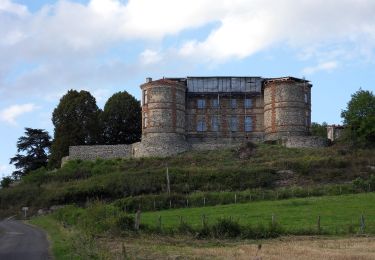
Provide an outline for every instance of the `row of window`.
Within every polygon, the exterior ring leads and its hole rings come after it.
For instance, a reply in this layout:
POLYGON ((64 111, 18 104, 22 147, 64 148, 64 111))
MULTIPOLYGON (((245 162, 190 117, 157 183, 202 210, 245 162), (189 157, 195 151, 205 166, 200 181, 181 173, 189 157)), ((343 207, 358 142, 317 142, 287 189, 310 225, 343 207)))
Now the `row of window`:
MULTIPOLYGON (((206 108, 206 100, 204 99, 197 99, 197 108, 202 109, 206 108)), ((220 104, 219 99, 212 99, 211 102, 211 107, 214 108, 219 108, 220 104)), ((244 107, 247 108, 252 108, 253 102, 252 104, 252 99, 247 99, 247 97, 244 101, 244 107)), ((230 99, 230 107, 233 108, 237 108, 237 99, 230 99)))
MULTIPOLYGON (((234 132, 239 131, 238 127, 239 123, 238 116, 231 116, 229 119, 229 125, 230 131, 234 132)), ((253 121, 251 116, 245 116, 244 119, 244 130, 245 132, 249 132, 253 131, 253 121)), ((211 119, 211 131, 218 132, 220 127, 219 118, 218 116, 212 116, 211 119)), ((197 122, 197 126, 196 131, 201 132, 207 131, 206 121, 204 118, 200 118, 197 122)))

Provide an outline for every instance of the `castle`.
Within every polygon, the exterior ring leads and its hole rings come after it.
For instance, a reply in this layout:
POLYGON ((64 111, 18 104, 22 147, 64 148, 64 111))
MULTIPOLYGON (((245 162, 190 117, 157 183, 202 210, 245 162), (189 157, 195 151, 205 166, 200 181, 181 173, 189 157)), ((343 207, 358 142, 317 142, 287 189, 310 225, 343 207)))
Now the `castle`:
POLYGON ((227 146, 236 145, 250 141, 256 142, 269 141, 282 141, 287 147, 307 147, 324 146, 324 140, 309 136, 309 130, 311 122, 311 91, 312 85, 306 80, 293 77, 268 78, 256 77, 237 77, 221 76, 219 77, 203 77, 165 78, 153 81, 151 78, 147 78, 145 83, 140 86, 142 91, 142 138, 140 142, 129 145, 115 145, 71 146, 69 153, 69 159, 82 159, 159 156, 169 156, 189 150, 212 149, 227 146))

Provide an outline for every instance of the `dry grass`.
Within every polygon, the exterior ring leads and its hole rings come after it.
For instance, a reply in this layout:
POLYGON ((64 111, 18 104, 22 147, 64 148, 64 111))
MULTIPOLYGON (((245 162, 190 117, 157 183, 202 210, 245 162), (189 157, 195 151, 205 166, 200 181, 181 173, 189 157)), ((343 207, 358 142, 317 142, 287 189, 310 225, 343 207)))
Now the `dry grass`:
POLYGON ((304 238, 289 238, 278 241, 269 241, 263 244, 261 249, 258 253, 258 258, 256 257, 258 249, 257 245, 246 244, 240 245, 230 248, 220 247, 222 248, 194 249, 193 252, 203 258, 241 259, 297 259, 301 260, 326 259, 344 260, 355 259, 375 259, 375 240, 371 238, 330 239, 304 238))
POLYGON ((320 260, 325 259, 336 260, 360 260, 375 259, 375 239, 372 237, 342 238, 338 239, 332 238, 304 237, 290 237, 272 240, 263 241, 261 250, 258 251, 258 244, 253 241, 238 241, 234 242, 228 241, 206 240, 193 240, 181 237, 178 238, 156 237, 150 237, 119 239, 102 241, 112 252, 114 259, 122 259, 125 257, 131 259, 251 259, 264 260, 285 259, 312 260, 316 259, 320 260))

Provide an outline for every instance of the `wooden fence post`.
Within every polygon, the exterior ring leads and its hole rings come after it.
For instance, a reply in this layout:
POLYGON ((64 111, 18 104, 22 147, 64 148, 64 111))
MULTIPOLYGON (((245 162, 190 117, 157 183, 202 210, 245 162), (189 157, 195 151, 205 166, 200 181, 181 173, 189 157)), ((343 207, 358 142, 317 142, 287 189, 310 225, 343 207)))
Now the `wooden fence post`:
POLYGON ((171 191, 170 189, 170 185, 169 170, 168 166, 167 164, 166 172, 167 186, 167 192, 169 196, 171 191))
POLYGON ((362 234, 364 233, 365 229, 365 220, 364 215, 361 215, 360 222, 360 230, 362 234))
POLYGON ((321 230, 321 218, 322 217, 318 216, 317 223, 317 228, 319 234, 321 230))
POLYGON ((204 213, 201 218, 202 222, 202 227, 204 228, 206 225, 206 218, 204 213))
POLYGON ((237 194, 235 194, 234 199, 235 205, 237 202, 237 194))
POLYGON ((158 225, 160 231, 162 228, 162 218, 160 214, 158 220, 158 225))
POLYGON ((137 210, 135 217, 135 221, 134 226, 135 230, 139 230, 140 224, 141 210, 137 210))
POLYGON ((204 206, 206 206, 206 198, 204 196, 203 201, 204 206))

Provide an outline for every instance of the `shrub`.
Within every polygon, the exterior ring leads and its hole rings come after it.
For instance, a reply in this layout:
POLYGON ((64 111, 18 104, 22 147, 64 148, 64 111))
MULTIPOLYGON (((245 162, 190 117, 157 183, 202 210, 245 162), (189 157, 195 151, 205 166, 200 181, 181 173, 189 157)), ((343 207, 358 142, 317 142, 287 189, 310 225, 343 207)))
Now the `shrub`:
POLYGON ((134 230, 134 217, 125 213, 124 213, 119 216, 118 217, 116 221, 116 227, 120 229, 122 231, 134 230))
POLYGON ((241 233, 241 227, 238 222, 233 220, 230 218, 222 218, 218 219, 218 220, 216 224, 215 224, 211 227, 213 235, 218 238, 231 238, 238 237, 241 233))

